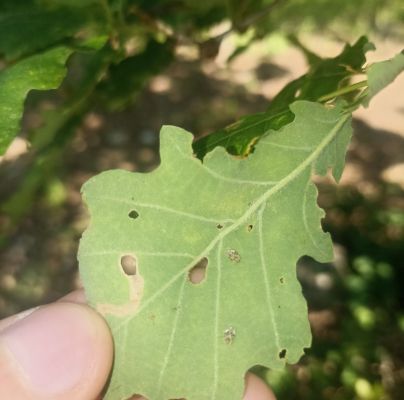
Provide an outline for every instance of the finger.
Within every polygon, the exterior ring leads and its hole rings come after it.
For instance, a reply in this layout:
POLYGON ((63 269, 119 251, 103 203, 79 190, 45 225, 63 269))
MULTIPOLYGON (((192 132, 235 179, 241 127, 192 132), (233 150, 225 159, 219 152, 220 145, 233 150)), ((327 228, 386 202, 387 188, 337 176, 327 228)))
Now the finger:
POLYGON ((88 302, 87 301, 84 290, 82 289, 78 289, 69 293, 57 301, 73 302, 74 303, 85 304, 88 302))
MULTIPOLYGON (((78 289, 69 293, 56 301, 61 302, 63 301, 81 304, 86 304, 87 302, 84 290, 82 289, 78 289)), ((0 332, 8 326, 21 319, 24 318, 37 309, 38 307, 33 308, 29 309, 1 320, 0 321, 0 332)))
POLYGON ((24 318, 37 309, 39 307, 35 307, 30 309, 29 309, 1 320, 0 321, 0 332, 16 322, 24 318))
POLYGON ((274 394, 269 388, 262 380, 252 373, 248 373, 246 376, 246 387, 244 395, 243 400, 277 400, 274 394))
POLYGON ((87 400, 96 398, 102 389, 107 379, 112 364, 113 350, 112 340, 108 327, 102 318, 87 306, 66 302, 59 302, 32 310, 29 314, 15 319, 6 327, 0 331, 0 399, 31 400, 87 400))

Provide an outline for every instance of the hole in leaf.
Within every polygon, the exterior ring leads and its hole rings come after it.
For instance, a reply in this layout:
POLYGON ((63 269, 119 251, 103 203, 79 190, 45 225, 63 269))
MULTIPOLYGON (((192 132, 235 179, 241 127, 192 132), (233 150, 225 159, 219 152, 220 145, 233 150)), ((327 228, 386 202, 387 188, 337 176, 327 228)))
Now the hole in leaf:
POLYGON ((250 223, 247 227, 247 231, 250 232, 252 231, 253 227, 252 223, 251 225, 250 223))
POLYGON ((129 217, 129 218, 133 219, 137 219, 139 217, 139 213, 135 210, 131 210, 128 215, 129 217))
POLYGON ((219 230, 223 228, 223 225, 219 223, 219 224, 216 225, 217 229, 219 229, 219 230))
POLYGON ((189 272, 189 278, 190 282, 194 284, 198 284, 202 282, 205 279, 207 266, 208 264, 208 259, 205 257, 199 261, 195 264, 189 272))
POLYGON ((125 274, 129 276, 133 276, 136 275, 137 271, 137 262, 135 257, 131 255, 123 255, 120 260, 121 266, 125 274))
POLYGON ((287 351, 286 349, 282 349, 279 353, 279 357, 280 359, 284 359, 286 356, 287 351))
POLYGON ((280 279, 279 280, 282 285, 284 282, 284 277, 280 277, 280 279))

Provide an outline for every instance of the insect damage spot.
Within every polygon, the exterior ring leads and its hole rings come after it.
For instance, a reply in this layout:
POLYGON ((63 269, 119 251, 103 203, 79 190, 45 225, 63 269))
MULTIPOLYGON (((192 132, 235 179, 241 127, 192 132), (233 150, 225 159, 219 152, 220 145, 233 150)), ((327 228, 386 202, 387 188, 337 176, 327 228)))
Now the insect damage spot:
POLYGON ((135 210, 131 210, 128 214, 129 218, 133 219, 137 219, 139 217, 139 213, 135 210))
POLYGON ((247 232, 251 232, 253 228, 253 225, 251 224, 250 223, 247 227, 247 232))
POLYGON ((286 349, 282 349, 279 353, 278 355, 280 359, 282 359, 286 358, 287 351, 286 349))
POLYGON ((223 228, 223 225, 219 223, 219 224, 216 225, 217 229, 219 229, 219 230, 223 228))
POLYGON ((281 284, 284 284, 284 280, 285 282, 284 277, 280 277, 279 280, 281 284))
POLYGON ((234 262, 239 263, 241 259, 241 257, 238 251, 234 249, 228 249, 227 251, 227 255, 230 260, 230 261, 234 262))
POLYGON ((230 327, 226 329, 223 334, 225 344, 231 344, 236 336, 236 332, 235 328, 231 327, 230 327))
POLYGON ((188 275, 189 277, 190 282, 194 284, 198 284, 205 280, 206 275, 206 271, 208 264, 208 260, 205 256, 193 266, 190 270, 188 275))
POLYGON ((137 271, 137 262, 135 257, 131 255, 125 255, 123 256, 122 256, 120 261, 122 269, 126 275, 131 276, 136 275, 137 271))

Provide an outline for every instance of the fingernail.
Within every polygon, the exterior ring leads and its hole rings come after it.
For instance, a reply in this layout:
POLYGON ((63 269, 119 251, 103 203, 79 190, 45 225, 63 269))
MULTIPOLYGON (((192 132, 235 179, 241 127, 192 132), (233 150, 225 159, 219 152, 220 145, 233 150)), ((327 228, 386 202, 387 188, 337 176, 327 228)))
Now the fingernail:
POLYGON ((95 363, 94 344, 97 333, 87 317, 87 311, 78 305, 61 303, 38 308, 33 312, 6 328, 1 334, 1 340, 20 368, 21 374, 27 385, 34 390, 47 396, 61 394, 70 391, 85 380, 85 377, 90 375, 95 363))

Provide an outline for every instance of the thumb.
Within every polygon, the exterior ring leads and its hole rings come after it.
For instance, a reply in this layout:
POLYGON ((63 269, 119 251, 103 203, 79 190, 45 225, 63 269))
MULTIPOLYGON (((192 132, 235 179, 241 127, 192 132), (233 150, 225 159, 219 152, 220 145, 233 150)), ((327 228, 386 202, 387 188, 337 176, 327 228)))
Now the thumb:
POLYGON ((112 365, 113 349, 112 339, 108 328, 104 320, 88 307, 83 305, 65 302, 60 302, 28 311, 0 322, 0 399, 31 400, 63 400, 67 399, 84 400, 92 400, 98 396, 106 382, 112 365))

